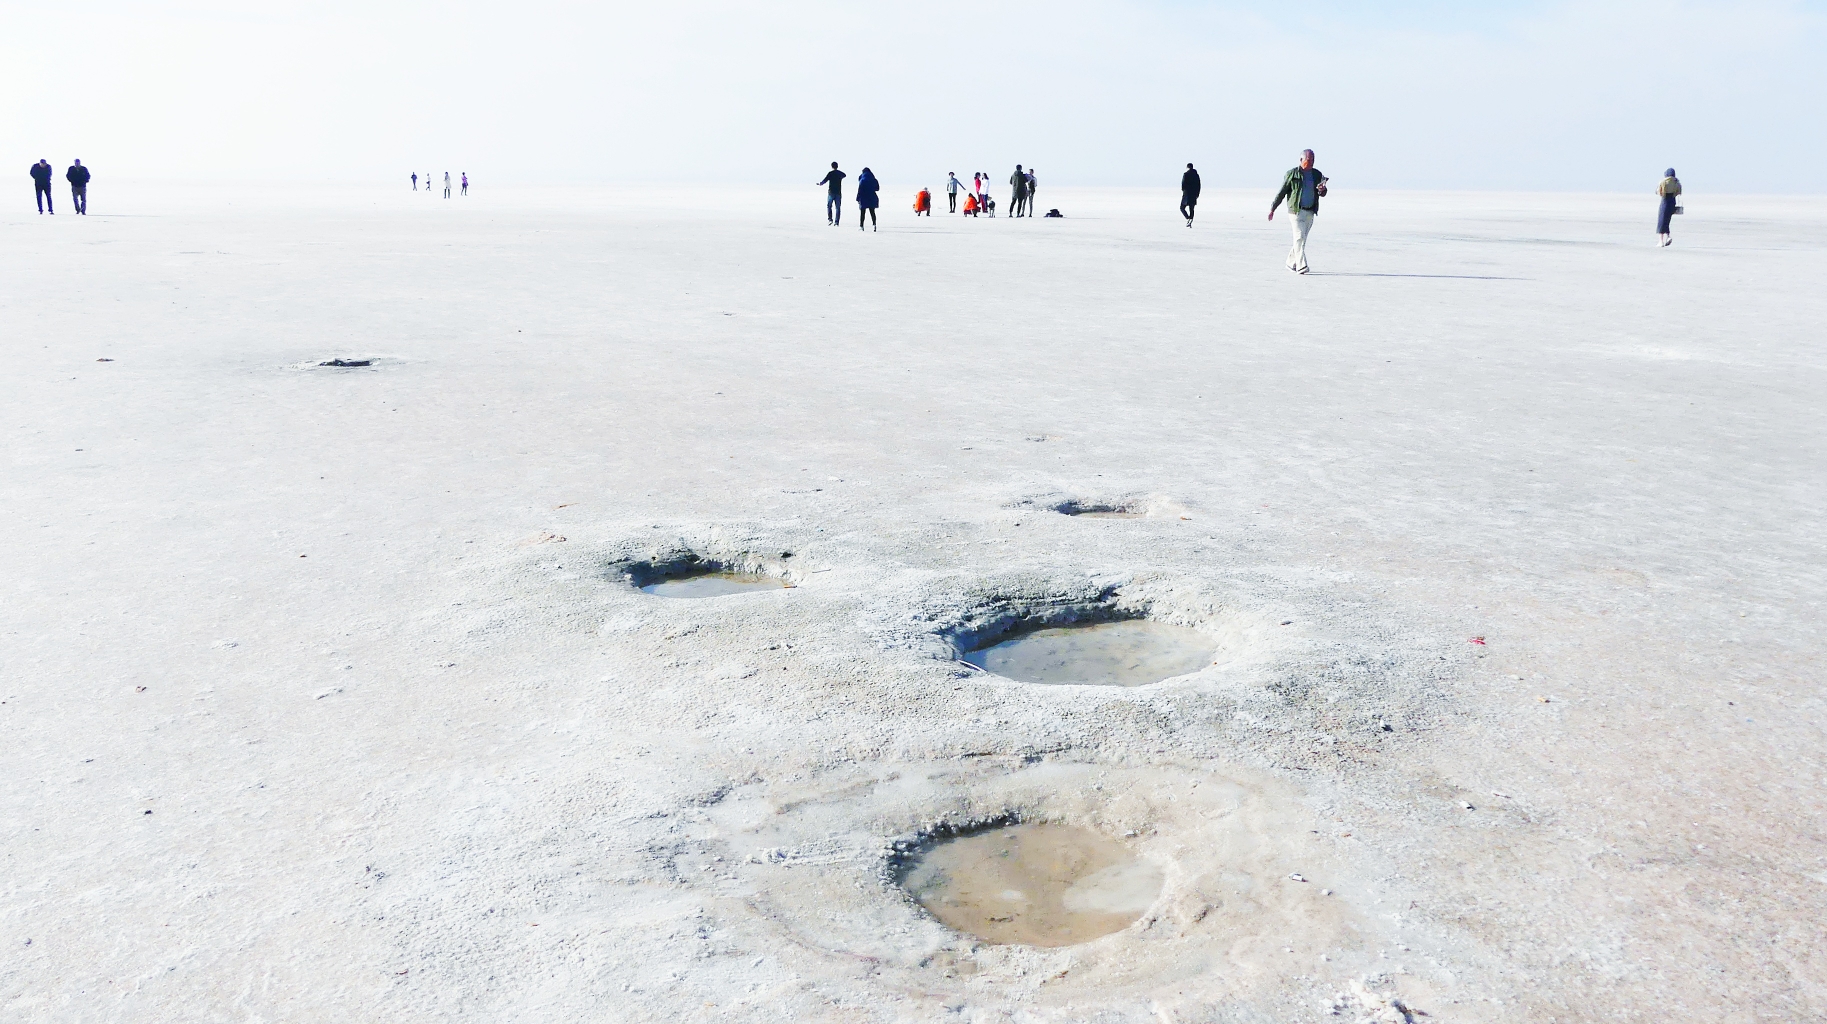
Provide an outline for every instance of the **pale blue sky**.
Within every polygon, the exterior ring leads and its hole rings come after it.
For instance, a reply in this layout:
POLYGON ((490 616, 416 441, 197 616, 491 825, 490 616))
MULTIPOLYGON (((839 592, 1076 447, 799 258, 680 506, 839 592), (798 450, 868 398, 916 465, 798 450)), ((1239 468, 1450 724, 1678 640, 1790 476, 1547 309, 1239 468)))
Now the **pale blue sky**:
POLYGON ((274 9, 216 0, 156 4, 99 0, 66 10, 47 3, 12 12, 0 51, 0 142, 16 164, 83 156, 102 174, 364 180, 449 168, 489 181, 812 181, 830 159, 873 167, 892 183, 933 185, 946 170, 1001 172, 1017 161, 1036 165, 1052 183, 1156 184, 1196 160, 1212 185, 1262 185, 1310 145, 1329 175, 1365 187, 1640 191, 1671 163, 1694 190, 1820 192, 1827 5, 1786 0, 1471 4, 1306 2, 802 3, 383 2, 332 0, 274 9))

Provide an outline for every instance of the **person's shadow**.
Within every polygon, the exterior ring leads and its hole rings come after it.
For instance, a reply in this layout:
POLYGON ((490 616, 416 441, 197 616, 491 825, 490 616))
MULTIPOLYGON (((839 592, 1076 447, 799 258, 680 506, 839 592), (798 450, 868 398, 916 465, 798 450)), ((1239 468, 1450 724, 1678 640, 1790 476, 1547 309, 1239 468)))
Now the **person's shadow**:
POLYGON ((1334 276, 1380 278, 1456 279, 1467 280, 1530 280, 1526 278, 1488 275, 1407 274, 1391 273, 1310 271, 1308 276, 1334 276))

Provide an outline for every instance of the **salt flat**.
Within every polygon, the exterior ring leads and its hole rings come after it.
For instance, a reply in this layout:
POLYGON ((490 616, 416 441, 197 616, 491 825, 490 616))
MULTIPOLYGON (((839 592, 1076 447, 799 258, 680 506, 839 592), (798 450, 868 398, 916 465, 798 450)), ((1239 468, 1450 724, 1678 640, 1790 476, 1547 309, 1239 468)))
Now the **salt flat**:
POLYGON ((1335 172, 1302 279, 1283 270, 1287 226, 1262 222, 1270 190, 1208 193, 1193 231, 1175 217, 1173 191, 1041 189, 1066 220, 912 218, 913 182, 890 181, 879 234, 823 225, 819 188, 479 188, 465 200, 364 188, 94 186, 91 217, 0 217, 0 340, 6 355, 0 609, 0 1017, 38 1021, 1156 1021, 1400 1019, 1392 998, 1439 1021, 1802 1020, 1827 1016, 1822 669, 1826 200, 1689 196, 1673 249, 1653 249, 1653 180, 1639 197, 1358 193, 1335 172), (894 885, 895 853, 936 830, 1007 817, 1077 825, 1120 840, 1165 877, 1158 901, 1127 930, 1061 949, 979 943, 939 925, 894 885), (1210 635, 1221 653, 1203 672, 1136 688, 1024 685, 961 666, 955 656, 999 623, 1065 611, 1145 614, 1210 635), (795 587, 693 602, 641 594, 623 572, 692 556, 781 575, 795 587), (1053 510, 1067 501, 1134 506, 1138 519, 1080 519, 1053 510))

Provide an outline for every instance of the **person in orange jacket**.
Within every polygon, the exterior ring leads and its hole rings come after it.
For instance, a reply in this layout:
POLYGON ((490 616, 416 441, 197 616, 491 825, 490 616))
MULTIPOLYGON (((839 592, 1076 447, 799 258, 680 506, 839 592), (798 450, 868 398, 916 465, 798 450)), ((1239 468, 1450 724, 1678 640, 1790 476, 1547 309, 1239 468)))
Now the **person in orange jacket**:
POLYGON ((924 214, 930 218, 931 212, 931 192, 924 186, 916 196, 914 207, 916 215, 924 214))
POLYGON ((979 206, 977 195, 974 193, 968 193, 964 204, 963 211, 964 215, 974 217, 978 216, 979 206))

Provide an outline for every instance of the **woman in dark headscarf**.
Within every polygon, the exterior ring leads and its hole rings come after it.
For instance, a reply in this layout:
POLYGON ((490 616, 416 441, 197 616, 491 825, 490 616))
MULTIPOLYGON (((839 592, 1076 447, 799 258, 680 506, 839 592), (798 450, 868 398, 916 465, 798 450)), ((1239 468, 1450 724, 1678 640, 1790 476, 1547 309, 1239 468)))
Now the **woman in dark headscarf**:
POLYGON ((1660 247, 1672 244, 1671 223, 1672 216, 1678 211, 1677 203, 1682 191, 1682 187, 1673 168, 1668 168, 1662 181, 1657 188, 1657 193, 1660 198, 1660 206, 1657 229, 1660 247))
MULTIPOLYGON (((875 229, 875 212, 879 205, 878 195, 880 184, 869 167, 864 167, 860 173, 856 187, 856 201, 859 206, 859 222, 866 218, 871 222, 871 229, 875 229)), ((859 223, 859 231, 863 225, 859 223)))

